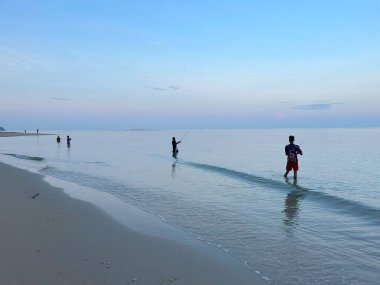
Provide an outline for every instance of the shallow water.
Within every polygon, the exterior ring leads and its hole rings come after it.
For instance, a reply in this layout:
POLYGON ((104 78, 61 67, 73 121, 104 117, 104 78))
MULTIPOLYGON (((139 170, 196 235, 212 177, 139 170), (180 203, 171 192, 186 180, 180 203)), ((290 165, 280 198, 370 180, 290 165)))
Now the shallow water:
MULTIPOLYGON (((41 172, 46 175, 112 194, 124 202, 156 215, 172 225, 197 238, 234 256, 247 266, 261 275, 270 284, 376 284, 380 276, 380 181, 379 177, 380 157, 380 129, 266 129, 262 130, 201 130, 98 132, 69 132, 72 139, 70 149, 64 142, 56 145, 54 136, 0 138, 0 161, 41 172), (291 176, 287 181, 282 177, 285 165, 284 147, 290 134, 294 134, 304 153, 300 158, 299 178, 296 185, 291 176), (171 156, 171 136, 184 137, 177 159, 171 156)), ((62 139, 67 134, 60 131, 62 139)))

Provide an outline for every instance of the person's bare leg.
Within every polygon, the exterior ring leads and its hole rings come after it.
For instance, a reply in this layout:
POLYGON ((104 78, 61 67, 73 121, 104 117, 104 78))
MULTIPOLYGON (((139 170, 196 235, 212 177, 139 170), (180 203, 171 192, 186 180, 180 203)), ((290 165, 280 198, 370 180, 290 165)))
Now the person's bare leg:
POLYGON ((285 179, 286 178, 289 172, 288 169, 284 175, 285 179))
POLYGON ((297 171, 294 171, 294 180, 297 180, 297 171))

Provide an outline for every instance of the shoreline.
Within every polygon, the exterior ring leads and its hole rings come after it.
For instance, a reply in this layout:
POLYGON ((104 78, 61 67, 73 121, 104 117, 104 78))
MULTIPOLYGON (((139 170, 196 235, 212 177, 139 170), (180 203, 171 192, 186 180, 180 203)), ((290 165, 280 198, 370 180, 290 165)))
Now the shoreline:
POLYGON ((230 257, 215 258, 220 254, 213 255, 201 249, 195 250, 190 246, 154 236, 143 234, 127 227, 91 203, 72 198, 61 189, 52 186, 44 180, 44 176, 0 163, 1 198, 0 203, 0 226, 4 233, 0 238, 0 248, 2 255, 0 270, 0 283, 9 284, 130 284, 208 284, 266 284, 259 276, 230 257))
POLYGON ((48 135, 53 135, 55 134, 38 133, 33 133, 17 132, 1 131, 0 132, 0 137, 8 137, 25 136, 31 136, 48 135))

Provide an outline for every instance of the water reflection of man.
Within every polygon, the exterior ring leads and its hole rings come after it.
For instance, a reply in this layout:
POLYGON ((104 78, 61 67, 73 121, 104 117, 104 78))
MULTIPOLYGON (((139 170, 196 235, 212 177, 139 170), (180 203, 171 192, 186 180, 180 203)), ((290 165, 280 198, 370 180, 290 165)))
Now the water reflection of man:
MULTIPOLYGON (((294 189, 288 193, 286 198, 285 199, 285 207, 283 211, 284 212, 286 217, 285 216, 284 222, 285 224, 290 225, 293 223, 293 219, 298 216, 298 214, 300 210, 299 201, 304 198, 305 194, 306 193, 302 190, 297 188, 296 180, 291 185, 296 188, 294 189)), ((290 184, 287 178, 286 181, 289 185, 290 184)))
POLYGON ((176 162, 178 161, 175 161, 172 165, 172 170, 171 175, 173 179, 175 177, 176 167, 176 162))

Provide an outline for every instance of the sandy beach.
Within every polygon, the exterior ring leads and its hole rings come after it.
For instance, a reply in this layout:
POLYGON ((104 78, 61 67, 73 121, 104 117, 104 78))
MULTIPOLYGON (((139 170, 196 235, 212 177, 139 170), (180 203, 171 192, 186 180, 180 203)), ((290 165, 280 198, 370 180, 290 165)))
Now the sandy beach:
POLYGON ((53 187, 43 180, 43 176, 0 163, 1 198, 0 203, 0 225, 2 232, 0 239, 0 249, 2 256, 0 263, 0 284, 16 285, 31 284, 187 284, 263 284, 264 282, 253 273, 237 262, 234 266, 193 250, 189 247, 175 242, 144 235, 129 229, 119 223, 92 204, 68 197, 61 189, 53 187))
POLYGON ((23 136, 29 136, 46 135, 53 135, 51 134, 46 134, 42 133, 36 134, 38 133, 19 132, 12 132, 4 131, 0 131, 0 137, 6 137, 23 136))

